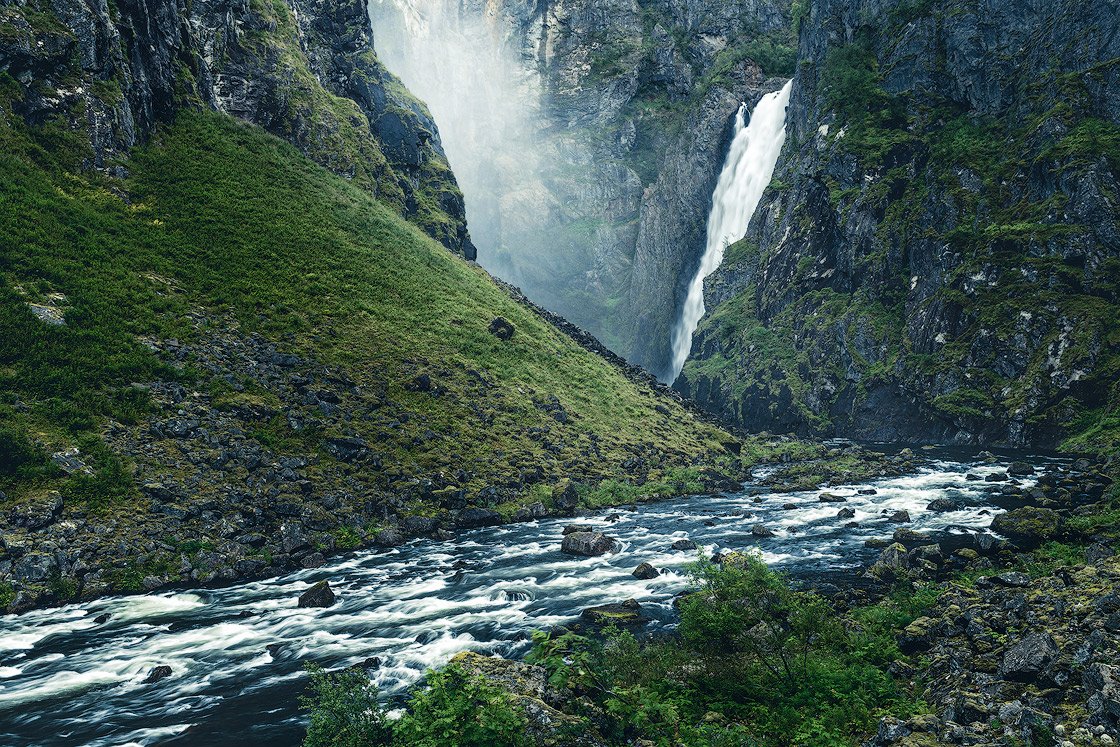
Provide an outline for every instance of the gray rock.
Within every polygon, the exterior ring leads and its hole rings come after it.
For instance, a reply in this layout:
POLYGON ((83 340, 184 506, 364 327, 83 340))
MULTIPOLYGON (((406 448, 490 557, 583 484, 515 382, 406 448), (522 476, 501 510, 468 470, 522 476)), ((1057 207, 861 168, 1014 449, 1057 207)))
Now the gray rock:
POLYGON ((661 574, 658 570, 648 563, 642 562, 631 574, 636 578, 642 580, 649 580, 657 577, 661 574))
POLYGON ((775 533, 763 524, 754 524, 751 529, 751 533, 754 537, 765 538, 774 537, 775 533))
POLYGON ((324 580, 316 583, 300 595, 297 604, 298 608, 323 608, 332 606, 336 601, 336 596, 329 584, 329 582, 324 580))
POLYGON ((1005 653, 998 670, 998 675, 1005 679, 1024 682, 1034 682, 1040 679, 1048 666, 1057 658, 1060 653, 1056 643, 1049 633, 1038 632, 1027 635, 1010 646, 1005 653))
POLYGON ((895 512, 888 517, 887 521, 891 523, 907 523, 911 522, 911 518, 909 512, 905 510, 900 510, 895 512))
POLYGON ((617 551, 618 547, 618 541, 598 531, 590 532, 576 532, 563 536, 561 551, 568 554, 594 557, 617 551))
POLYGON ((154 684, 172 675, 173 671, 171 667, 166 665, 160 665, 151 669, 142 684, 154 684))
POLYGON ((689 539, 680 539, 672 542, 670 549, 676 551, 685 551, 697 549, 697 544, 693 541, 689 539))
POLYGON ((455 523, 458 527, 466 529, 494 526, 504 523, 504 518, 500 513, 494 510, 490 509, 474 507, 469 507, 460 511, 456 517, 455 523))

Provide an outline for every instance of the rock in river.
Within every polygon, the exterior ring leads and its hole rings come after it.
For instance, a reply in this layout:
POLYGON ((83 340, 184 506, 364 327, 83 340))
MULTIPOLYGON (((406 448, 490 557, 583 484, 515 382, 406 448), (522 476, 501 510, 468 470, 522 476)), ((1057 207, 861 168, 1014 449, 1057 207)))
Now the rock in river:
POLYGON ((300 595, 298 602, 298 607, 302 608, 325 607, 330 607, 336 602, 336 596, 327 581, 324 580, 317 583, 300 595))
POLYGON ((636 578, 642 580, 649 580, 657 577, 660 575, 659 571, 650 564, 643 561, 631 574, 636 578))
POLYGON ((561 551, 568 554, 594 557, 617 551, 618 543, 615 539, 597 531, 579 531, 564 535, 561 551))
POLYGON ((1005 512, 995 517, 991 525, 992 530, 1007 537, 1012 541, 1023 546, 1034 546, 1054 538, 1058 533, 1061 526, 1061 516, 1055 511, 1047 508, 1031 507, 1024 507, 1005 512))
POLYGON ((160 665, 151 669, 142 684, 154 684, 172 675, 173 672, 170 666, 164 665, 160 665))
POLYGON ((686 538, 674 541, 671 546, 671 549, 677 551, 682 551, 693 550, 697 548, 696 542, 686 538))

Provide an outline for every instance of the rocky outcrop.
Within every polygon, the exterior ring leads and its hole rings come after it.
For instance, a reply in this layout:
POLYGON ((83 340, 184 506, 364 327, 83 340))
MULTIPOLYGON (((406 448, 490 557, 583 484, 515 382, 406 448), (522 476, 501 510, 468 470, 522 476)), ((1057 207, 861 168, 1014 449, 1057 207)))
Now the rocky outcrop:
POLYGON ((745 238, 706 286, 708 315, 694 338, 693 355, 676 387, 709 409, 751 429, 800 433, 838 433, 872 440, 1053 445, 1094 427, 1116 401, 1116 337, 1120 244, 1115 205, 1120 169, 1117 61, 1120 44, 1111 32, 1118 11, 1114 3, 1087 6, 1074 0, 1045 4, 967 0, 950 4, 816 0, 801 26, 799 61, 789 109, 786 148, 745 238))
POLYGON ((0 75, 9 82, 0 94, 0 107, 32 125, 52 124, 84 134, 89 146, 80 165, 120 176, 119 158, 183 108, 204 106, 252 122, 293 143, 310 158, 371 192, 454 251, 473 259, 475 251, 467 233, 462 197, 446 163, 435 124, 427 112, 380 63, 375 54, 364 3, 353 0, 292 0, 288 3, 250 3, 243 0, 86 2, 61 0, 40 11, 20 3, 0 7, 0 75))

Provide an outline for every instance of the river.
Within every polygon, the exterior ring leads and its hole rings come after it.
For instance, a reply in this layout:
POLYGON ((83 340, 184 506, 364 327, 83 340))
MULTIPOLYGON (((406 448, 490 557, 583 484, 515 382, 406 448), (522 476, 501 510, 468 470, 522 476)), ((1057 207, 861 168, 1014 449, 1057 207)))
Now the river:
POLYGON ((671 598, 688 585, 686 567, 697 551, 670 551, 672 541, 690 537, 707 553, 722 549, 757 548, 772 566, 797 575, 842 570, 863 564, 877 552, 863 546, 868 538, 889 536, 898 525, 886 522, 887 513, 909 510, 913 529, 961 534, 985 530, 995 512, 990 482, 965 480, 970 471, 982 476, 1007 465, 974 463, 957 454, 930 452, 935 461, 915 474, 828 489, 848 499, 841 505, 818 502, 819 491, 777 494, 747 484, 740 494, 683 498, 602 512, 577 521, 598 525, 622 542, 621 552, 598 558, 570 557, 559 552, 562 529, 571 519, 553 519, 466 532, 452 541, 416 540, 393 550, 365 551, 337 558, 320 568, 222 589, 175 591, 106 599, 0 618, 0 742, 8 747, 72 745, 188 745, 202 747, 267 743, 275 747, 299 744, 303 732, 296 699, 304 685, 303 662, 312 661, 333 669, 380 657, 374 677, 386 697, 398 697, 428 669, 467 649, 511 655, 524 652, 530 632, 572 620, 584 607, 636 598, 654 619, 653 628, 671 625, 671 598), (320 579, 328 579, 338 595, 337 605, 326 609, 297 609, 297 595, 320 579), (630 572, 644 560, 664 571, 656 580, 638 581, 630 572), (939 496, 957 499, 961 510, 935 514, 925 507, 939 496), (155 666, 170 666, 172 675, 152 685, 142 682, 155 666), (856 527, 836 518, 839 508, 854 508, 856 527), (774 538, 757 538, 750 531, 759 522, 775 532, 774 538))

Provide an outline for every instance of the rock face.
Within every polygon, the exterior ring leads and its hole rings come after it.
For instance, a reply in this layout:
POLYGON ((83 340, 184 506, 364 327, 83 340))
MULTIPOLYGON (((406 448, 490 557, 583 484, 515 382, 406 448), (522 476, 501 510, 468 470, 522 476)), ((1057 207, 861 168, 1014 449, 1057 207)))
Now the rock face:
POLYGON ((15 80, 14 110, 30 124, 57 118, 88 136, 92 151, 84 166, 120 175, 113 162, 182 108, 204 106, 255 123, 292 143, 306 155, 372 193, 454 251, 473 259, 474 249, 467 232, 462 197, 448 167, 434 123, 427 112, 381 64, 375 54, 365 4, 357 0, 301 0, 261 4, 227 0, 91 3, 63 0, 44 13, 16 3, 0 8, 5 33, 0 38, 0 68, 15 80))
POLYGON ((385 0, 371 5, 375 34, 387 64, 433 107, 468 199, 472 232, 482 250, 479 261, 493 273, 522 288, 535 301, 591 331, 618 353, 660 375, 667 366, 671 327, 704 247, 706 218, 738 108, 779 87, 792 73, 794 47, 789 3, 766 0, 556 0, 528 3, 512 0, 432 0, 419 15, 406 0, 385 0))
POLYGON ((784 153, 743 242, 729 249, 724 265, 706 284, 707 317, 694 337, 693 356, 675 386, 712 411, 754 430, 845 435, 873 440, 1053 445, 1091 425, 1115 399, 1117 350, 1104 342, 1119 329, 1120 236, 1113 196, 1117 193, 1120 78, 1114 72, 1120 39, 1105 31, 1115 24, 1116 6, 972 0, 954 4, 815 0, 803 22, 784 153))

